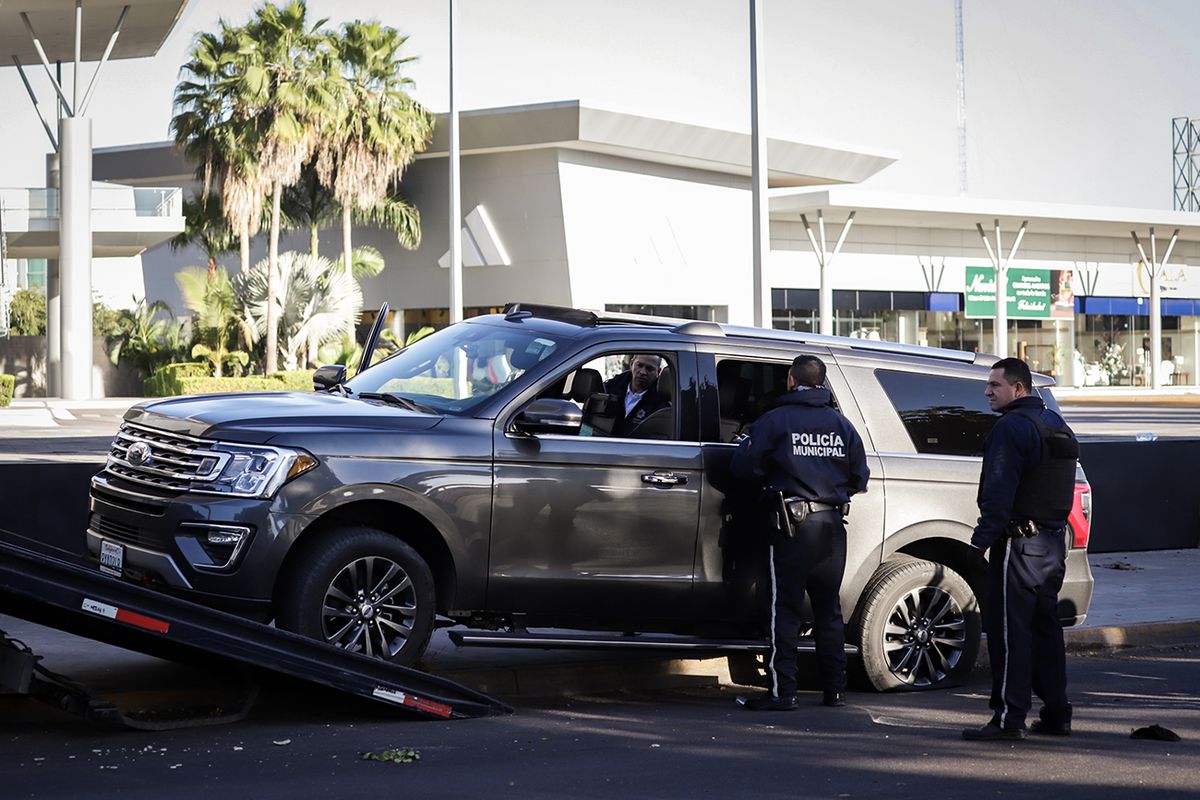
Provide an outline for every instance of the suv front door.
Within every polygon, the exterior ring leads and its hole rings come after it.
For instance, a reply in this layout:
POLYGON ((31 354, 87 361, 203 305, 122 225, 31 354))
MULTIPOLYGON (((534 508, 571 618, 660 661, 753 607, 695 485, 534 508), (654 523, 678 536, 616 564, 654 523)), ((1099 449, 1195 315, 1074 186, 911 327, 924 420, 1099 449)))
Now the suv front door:
MULTIPOLYGON (((488 593, 488 607, 498 611, 606 619, 676 619, 687 616, 690 602, 702 476, 702 455, 698 438, 695 354, 688 348, 630 344, 590 350, 521 396, 499 416, 494 434, 495 474, 488 593), (674 414, 670 432, 658 425, 651 438, 605 436, 601 420, 591 425, 587 416, 581 434, 524 434, 514 431, 513 420, 525 405, 539 397, 569 398, 578 373, 621 355, 660 354, 665 362, 658 389, 668 391, 674 414)), ((586 394, 575 399, 586 407, 586 394)))

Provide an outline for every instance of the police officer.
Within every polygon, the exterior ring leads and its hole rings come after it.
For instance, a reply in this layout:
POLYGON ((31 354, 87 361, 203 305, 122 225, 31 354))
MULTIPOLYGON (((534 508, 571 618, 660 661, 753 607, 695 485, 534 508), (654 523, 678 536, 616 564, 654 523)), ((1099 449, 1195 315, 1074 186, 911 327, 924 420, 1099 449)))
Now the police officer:
POLYGON ((769 695, 738 700, 747 710, 792 710, 796 708, 796 656, 804 594, 808 591, 815 618, 815 633, 825 706, 845 706, 845 658, 843 621, 839 593, 845 565, 846 539, 844 520, 851 495, 865 490, 869 476, 862 440, 852 425, 831 404, 831 392, 825 387, 826 365, 816 356, 798 356, 788 372, 787 391, 753 424, 749 437, 742 440, 731 464, 735 477, 764 487, 768 506, 777 522, 769 529, 772 606, 770 624, 772 648, 767 666, 771 684, 769 695))
POLYGON ((1026 737, 1025 718, 1031 707, 1031 693, 1035 691, 1045 704, 1030 729, 1038 734, 1070 735, 1072 708, 1067 699, 1064 639, 1057 611, 1058 595, 1064 578, 1066 553, 1065 524, 1073 502, 1078 442, 1060 415, 1046 408, 1040 397, 1031 395, 1031 372, 1020 359, 1007 358, 994 363, 984 392, 992 409, 1003 413, 986 440, 978 498, 980 516, 970 544, 979 558, 987 551, 988 590, 983 619, 992 671, 991 720, 981 728, 963 730, 963 738, 976 741, 1015 741, 1026 737))

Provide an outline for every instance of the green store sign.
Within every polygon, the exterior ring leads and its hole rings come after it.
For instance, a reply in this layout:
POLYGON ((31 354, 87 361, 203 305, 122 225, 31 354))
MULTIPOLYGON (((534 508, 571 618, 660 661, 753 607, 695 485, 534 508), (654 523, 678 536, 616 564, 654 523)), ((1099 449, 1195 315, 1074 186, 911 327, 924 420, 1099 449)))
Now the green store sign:
MULTIPOLYGON (((1007 316, 1011 319, 1047 319, 1052 317, 1052 295, 1051 270, 1010 267, 1008 271, 1007 302, 1007 316)), ((993 267, 977 267, 967 266, 965 270, 966 285, 964 298, 965 313, 968 318, 995 318, 996 288, 995 271, 993 267)))

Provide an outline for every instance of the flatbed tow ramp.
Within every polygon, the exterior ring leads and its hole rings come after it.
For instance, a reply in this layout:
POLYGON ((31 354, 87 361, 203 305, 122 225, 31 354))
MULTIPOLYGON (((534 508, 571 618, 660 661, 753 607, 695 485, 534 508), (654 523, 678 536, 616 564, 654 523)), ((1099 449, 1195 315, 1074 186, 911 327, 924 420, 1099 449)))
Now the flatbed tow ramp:
MULTIPOLYGON (((0 613, 116 646, 183 663, 233 663, 314 683, 430 718, 443 719, 471 718, 509 713, 513 710, 503 703, 445 678, 338 649, 317 641, 134 585, 89 569, 0 541, 0 613)), ((96 719, 117 721, 134 728, 169 728, 197 722, 139 720, 92 696, 86 688, 37 665, 38 657, 0 632, 0 688, 36 696, 58 706, 96 719)))

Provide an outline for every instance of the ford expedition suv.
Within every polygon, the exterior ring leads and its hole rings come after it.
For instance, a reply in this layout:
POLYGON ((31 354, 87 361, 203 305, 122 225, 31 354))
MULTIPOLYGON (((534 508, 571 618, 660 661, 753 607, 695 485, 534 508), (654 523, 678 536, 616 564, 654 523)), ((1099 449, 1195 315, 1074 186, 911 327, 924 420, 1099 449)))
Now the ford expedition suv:
MULTIPOLYGON (((864 438, 872 478, 851 509, 842 603, 867 676, 878 690, 945 686, 962 678, 976 660, 981 628, 977 599, 985 578, 967 555, 984 439, 996 418, 982 394, 992 357, 944 349, 514 303, 502 314, 478 317, 435 332, 345 381, 341 367, 317 370, 318 392, 176 397, 143 402, 126 413, 103 471, 93 478, 87 544, 100 569, 181 597, 263 621, 367 655, 413 665, 438 624, 530 636, 533 628, 560 630, 539 640, 544 647, 573 641, 560 631, 619 632, 625 642, 656 636, 727 651, 766 640, 767 547, 749 518, 755 498, 729 477, 735 439, 783 389, 792 358, 806 352, 824 359, 834 402, 864 438), (624 402, 605 385, 642 353, 661 357, 656 410, 611 434, 624 402)), ((1080 469, 1067 537, 1070 549, 1059 614, 1065 626, 1083 622, 1093 582, 1086 556, 1091 492, 1080 469)), ((1049 378, 1036 376, 1034 389, 1055 409, 1049 378)), ((730 657, 737 674, 748 675, 753 664, 730 657)))

